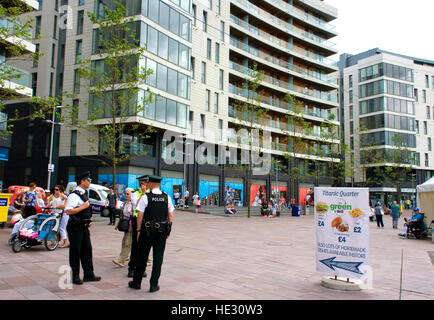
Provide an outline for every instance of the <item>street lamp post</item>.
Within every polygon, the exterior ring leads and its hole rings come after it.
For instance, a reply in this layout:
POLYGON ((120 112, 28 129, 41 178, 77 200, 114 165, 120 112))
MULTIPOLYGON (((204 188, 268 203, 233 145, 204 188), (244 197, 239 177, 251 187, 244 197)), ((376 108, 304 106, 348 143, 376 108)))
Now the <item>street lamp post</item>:
POLYGON ((51 123, 51 128, 50 147, 49 158, 48 169, 47 188, 49 191, 51 187, 51 175, 53 171, 54 173, 54 165, 52 162, 53 152, 53 148, 55 125, 55 120, 56 112, 57 108, 61 108, 63 106, 58 106, 54 105, 53 108, 53 113, 51 123))

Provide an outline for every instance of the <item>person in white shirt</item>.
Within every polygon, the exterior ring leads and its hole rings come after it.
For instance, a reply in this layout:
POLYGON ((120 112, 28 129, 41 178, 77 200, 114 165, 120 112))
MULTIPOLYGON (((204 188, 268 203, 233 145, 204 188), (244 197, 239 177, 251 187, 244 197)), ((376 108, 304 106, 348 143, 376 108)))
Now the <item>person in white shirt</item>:
POLYGON ((153 251, 153 263, 152 272, 150 280, 150 292, 154 292, 159 290, 158 282, 161 272, 166 241, 170 234, 173 217, 174 208, 171 197, 160 190, 161 177, 148 175, 151 191, 142 196, 137 205, 138 216, 137 223, 138 242, 136 268, 134 271, 133 281, 128 282, 129 287, 135 289, 140 289, 142 278, 146 268, 146 263, 151 247, 153 251))
POLYGON ((188 204, 189 196, 189 192, 186 188, 184 194, 184 206, 185 208, 189 208, 188 204))
POLYGON ((81 174, 76 175, 77 188, 68 196, 65 206, 65 211, 70 217, 67 227, 67 231, 69 236, 70 245, 69 250, 69 263, 72 270, 72 283, 78 285, 83 284, 83 281, 100 281, 102 277, 96 276, 95 277, 92 259, 92 249, 89 228, 91 221, 92 214, 89 201, 88 193, 88 189, 91 183, 90 172, 86 172, 81 174), (80 263, 83 269, 84 275, 83 280, 79 279, 80 263))
MULTIPOLYGON (((53 209, 53 214, 62 214, 67 198, 63 193, 64 190, 62 185, 56 185, 54 188, 54 194, 50 196, 49 201, 49 207, 53 209)), ((69 216, 65 213, 61 218, 59 229, 61 241, 60 247, 63 248, 69 246, 66 229, 69 220, 69 216)))
MULTIPOLYGON (((134 207, 132 202, 131 197, 133 190, 132 188, 127 188, 125 192, 126 201, 122 205, 121 212, 122 210, 121 219, 125 219, 129 221, 129 227, 127 231, 124 231, 124 235, 122 241, 122 245, 120 254, 118 258, 113 260, 113 264, 114 263, 122 267, 124 267, 129 255, 131 251, 132 237, 132 227, 131 220, 134 214, 134 207)), ((117 230, 120 219, 115 223, 115 230, 117 230)))

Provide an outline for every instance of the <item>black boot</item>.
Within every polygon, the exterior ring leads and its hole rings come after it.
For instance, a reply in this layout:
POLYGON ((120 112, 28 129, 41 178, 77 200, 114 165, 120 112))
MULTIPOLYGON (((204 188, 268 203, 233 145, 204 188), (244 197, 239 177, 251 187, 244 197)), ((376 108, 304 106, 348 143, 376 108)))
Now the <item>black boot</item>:
POLYGON ((136 290, 140 290, 141 286, 141 285, 134 282, 135 281, 130 281, 128 284, 129 288, 136 289, 136 290))

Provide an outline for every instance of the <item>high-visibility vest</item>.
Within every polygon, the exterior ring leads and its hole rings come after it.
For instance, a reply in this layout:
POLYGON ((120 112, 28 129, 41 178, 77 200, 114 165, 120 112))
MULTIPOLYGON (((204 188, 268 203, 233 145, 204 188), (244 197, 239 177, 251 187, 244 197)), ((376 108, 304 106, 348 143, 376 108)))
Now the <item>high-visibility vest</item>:
POLYGON ((140 200, 142 196, 142 194, 143 194, 141 189, 140 188, 133 191, 139 195, 139 197, 135 206, 133 206, 133 214, 136 218, 138 215, 138 213, 135 207, 136 207, 140 200))

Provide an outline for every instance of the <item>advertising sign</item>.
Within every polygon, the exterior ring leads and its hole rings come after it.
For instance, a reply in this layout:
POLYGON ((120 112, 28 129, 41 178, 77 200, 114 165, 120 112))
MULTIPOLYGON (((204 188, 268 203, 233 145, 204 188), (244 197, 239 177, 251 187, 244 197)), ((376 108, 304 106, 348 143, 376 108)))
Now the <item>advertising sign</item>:
POLYGON ((315 197, 315 215, 316 237, 316 261, 317 271, 327 274, 345 278, 360 279, 369 270, 369 188, 330 188, 317 187, 314 189, 315 197))

